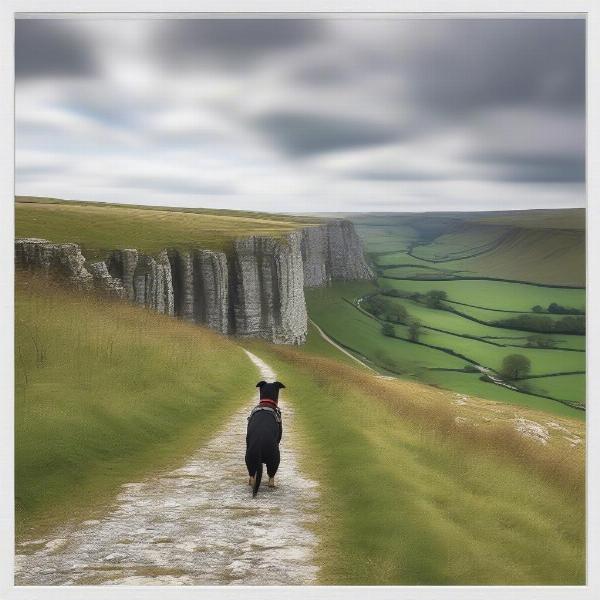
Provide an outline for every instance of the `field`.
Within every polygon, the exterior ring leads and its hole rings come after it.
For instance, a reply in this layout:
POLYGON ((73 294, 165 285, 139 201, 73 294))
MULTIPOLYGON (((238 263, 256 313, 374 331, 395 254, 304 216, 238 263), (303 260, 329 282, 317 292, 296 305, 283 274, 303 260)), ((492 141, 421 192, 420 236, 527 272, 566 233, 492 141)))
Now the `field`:
POLYGON ((335 284, 331 289, 307 291, 309 314, 323 331, 348 350, 382 372, 407 377, 457 391, 564 414, 585 407, 585 353, 584 316, 586 300, 584 283, 585 258, 584 213, 580 210, 477 214, 373 215, 350 216, 364 242, 378 276, 374 284, 335 284), (530 369, 516 381, 502 376, 504 358, 514 353, 529 359, 530 369), (427 294, 433 291, 443 293, 443 300, 435 306, 427 303, 427 294), (410 323, 416 320, 420 328, 416 339, 411 339, 410 323), (386 306, 378 312, 373 308, 373 299, 386 306), (492 381, 488 380, 476 369, 492 372, 492 381), (391 316, 399 312, 405 316, 399 320, 391 316), (388 321, 387 336, 382 332, 388 321))
POLYGON ((240 403, 246 402, 255 381, 255 371, 239 347, 227 339, 208 330, 121 303, 117 307, 114 303, 41 285, 34 280, 19 279, 16 291, 16 394, 15 405, 16 519, 18 535, 35 535, 69 515, 93 513, 94 509, 110 500, 120 485, 186 455, 210 435, 221 419, 240 403))
POLYGON ((88 258, 103 257, 108 250, 119 248, 135 248, 146 253, 155 253, 167 247, 185 248, 194 246, 219 250, 226 250, 235 238, 253 235, 279 236, 298 228, 318 223, 318 219, 238 211, 202 209, 181 209, 67 201, 21 197, 17 197, 15 209, 16 237, 36 237, 57 242, 74 242, 81 245, 84 255, 88 258))

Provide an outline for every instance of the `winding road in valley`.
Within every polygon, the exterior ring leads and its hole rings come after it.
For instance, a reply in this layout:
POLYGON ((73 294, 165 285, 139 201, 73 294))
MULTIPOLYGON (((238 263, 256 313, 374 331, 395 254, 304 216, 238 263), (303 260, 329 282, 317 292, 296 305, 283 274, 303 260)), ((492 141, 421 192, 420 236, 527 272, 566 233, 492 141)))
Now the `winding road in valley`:
MULTIPOLYGON (((244 462, 247 415, 256 402, 255 395, 246 406, 234 414, 205 446, 200 448, 178 469, 156 473, 152 478, 124 484, 113 509, 101 519, 69 524, 43 539, 22 541, 16 548, 15 585, 88 585, 111 584, 138 585, 278 585, 315 584, 318 572, 314 554, 318 540, 313 530, 319 502, 318 485, 299 470, 293 409, 283 399, 284 435, 281 446, 282 458, 274 490, 262 485, 256 500, 252 499, 244 462)), ((274 380, 277 376, 268 365, 252 353, 245 351, 265 380, 274 380)))

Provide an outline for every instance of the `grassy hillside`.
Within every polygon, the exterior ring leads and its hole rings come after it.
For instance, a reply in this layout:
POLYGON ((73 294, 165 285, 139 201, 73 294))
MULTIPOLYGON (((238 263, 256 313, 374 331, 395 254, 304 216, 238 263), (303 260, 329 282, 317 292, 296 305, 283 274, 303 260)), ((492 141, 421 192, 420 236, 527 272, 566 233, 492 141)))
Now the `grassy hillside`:
POLYGON ((395 275, 431 277, 437 273, 443 276, 481 276, 549 284, 585 286, 585 211, 581 209, 558 210, 523 211, 488 213, 445 213, 381 215, 362 215, 349 217, 357 227, 377 265, 387 269, 395 267, 395 275))
POLYGON ((470 398, 415 383, 386 380, 326 358, 316 358, 300 351, 253 342, 248 347, 274 366, 299 419, 306 442, 305 468, 321 481, 323 513, 318 530, 323 539, 319 557, 321 582, 335 584, 441 585, 498 584, 582 584, 585 576, 583 449, 584 426, 581 422, 493 402, 470 398), (550 435, 546 444, 521 435, 515 427, 538 425, 550 435))
POLYGON ((222 250, 227 248, 233 239, 251 235, 279 236, 298 228, 318 223, 316 219, 228 210, 186 209, 64 201, 23 197, 17 197, 15 212, 17 237, 37 237, 56 242, 75 242, 81 245, 84 253, 89 258, 103 256, 107 250, 118 248, 135 248, 148 253, 158 252, 166 247, 188 247, 192 246, 222 250))
POLYGON ((104 506, 123 483, 185 456, 200 445, 235 407, 246 401, 255 381, 255 369, 240 348, 226 338, 202 328, 122 303, 117 305, 88 296, 80 296, 25 278, 18 280, 16 291, 16 396, 15 407, 16 519, 18 534, 32 535, 64 517, 84 513, 88 519, 95 508, 104 506))
POLYGON ((423 325, 418 343, 411 342, 407 326, 394 324, 395 337, 382 335, 382 321, 357 307, 357 299, 379 292, 379 288, 368 282, 357 283, 338 283, 328 288, 305 291, 310 317, 335 341, 382 372, 440 386, 447 389, 542 410, 555 414, 583 418, 583 412, 541 396, 548 396, 577 406, 585 403, 585 375, 576 375, 581 381, 568 389, 559 379, 545 378, 543 388, 534 379, 522 381, 518 384, 532 393, 525 394, 482 381, 480 373, 461 372, 470 361, 495 370, 500 369, 504 356, 515 353, 525 355, 532 361, 531 375, 550 375, 557 372, 585 371, 585 352, 561 351, 561 347, 578 347, 583 336, 551 336, 557 343, 557 348, 550 350, 525 347, 528 332, 486 327, 445 311, 431 310, 410 301, 390 299, 391 304, 405 304, 411 317, 419 318, 423 325), (484 338, 491 331, 520 339, 501 340, 484 338), (561 386, 560 392, 553 393, 553 382, 561 386), (465 326, 461 332, 461 320, 465 326))

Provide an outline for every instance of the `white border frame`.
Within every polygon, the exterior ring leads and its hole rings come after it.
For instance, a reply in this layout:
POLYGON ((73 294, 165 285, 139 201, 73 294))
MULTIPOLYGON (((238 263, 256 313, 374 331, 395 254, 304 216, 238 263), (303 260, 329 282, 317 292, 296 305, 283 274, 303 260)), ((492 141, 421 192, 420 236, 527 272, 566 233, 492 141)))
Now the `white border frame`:
POLYGON ((586 600, 600 597, 600 521, 599 416, 592 395, 600 390, 600 377, 589 366, 599 364, 598 339, 600 332, 598 316, 588 312, 587 403, 587 586, 565 586, 301 586, 297 587, 133 586, 59 586, 15 587, 13 583, 14 569, 13 429, 14 371, 13 351, 14 321, 13 294, 14 180, 14 17, 26 13, 44 13, 45 18, 60 13, 113 13, 121 19, 154 12, 159 16, 171 16, 175 13, 195 13, 204 16, 271 16, 312 16, 316 18, 343 13, 346 17, 376 15, 409 18, 420 16, 504 18, 568 16, 585 14, 587 18, 587 222, 588 260, 587 307, 596 307, 598 295, 598 268, 591 257, 600 257, 599 225, 600 163, 598 136, 600 132, 600 5, 592 0, 230 0, 224 6, 223 0, 169 0, 167 13, 165 0, 4 0, 0 6, 0 121, 2 128, 0 145, 0 386, 0 599, 31 600, 44 599, 63 600, 89 598, 102 600, 124 598, 133 600, 150 598, 163 600, 197 597, 227 599, 243 595, 246 600, 278 598, 282 596, 344 599, 350 597, 384 600, 395 598, 438 598, 462 600, 503 600, 509 595, 515 600, 559 599, 586 600))

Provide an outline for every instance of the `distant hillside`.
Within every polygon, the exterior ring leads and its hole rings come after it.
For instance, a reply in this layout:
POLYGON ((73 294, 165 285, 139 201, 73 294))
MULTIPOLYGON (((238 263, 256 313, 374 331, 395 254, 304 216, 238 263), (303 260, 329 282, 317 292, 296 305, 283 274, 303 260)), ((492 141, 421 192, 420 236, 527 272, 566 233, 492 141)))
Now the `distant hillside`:
POLYGON ((496 212, 484 213, 435 213, 392 215, 363 215, 350 217, 367 244, 368 251, 386 256, 377 263, 386 268, 394 267, 410 268, 410 276, 421 274, 464 277, 481 276, 555 285, 585 286, 585 209, 562 209, 558 210, 496 212), (382 231, 392 228, 387 239, 382 237, 382 231))

